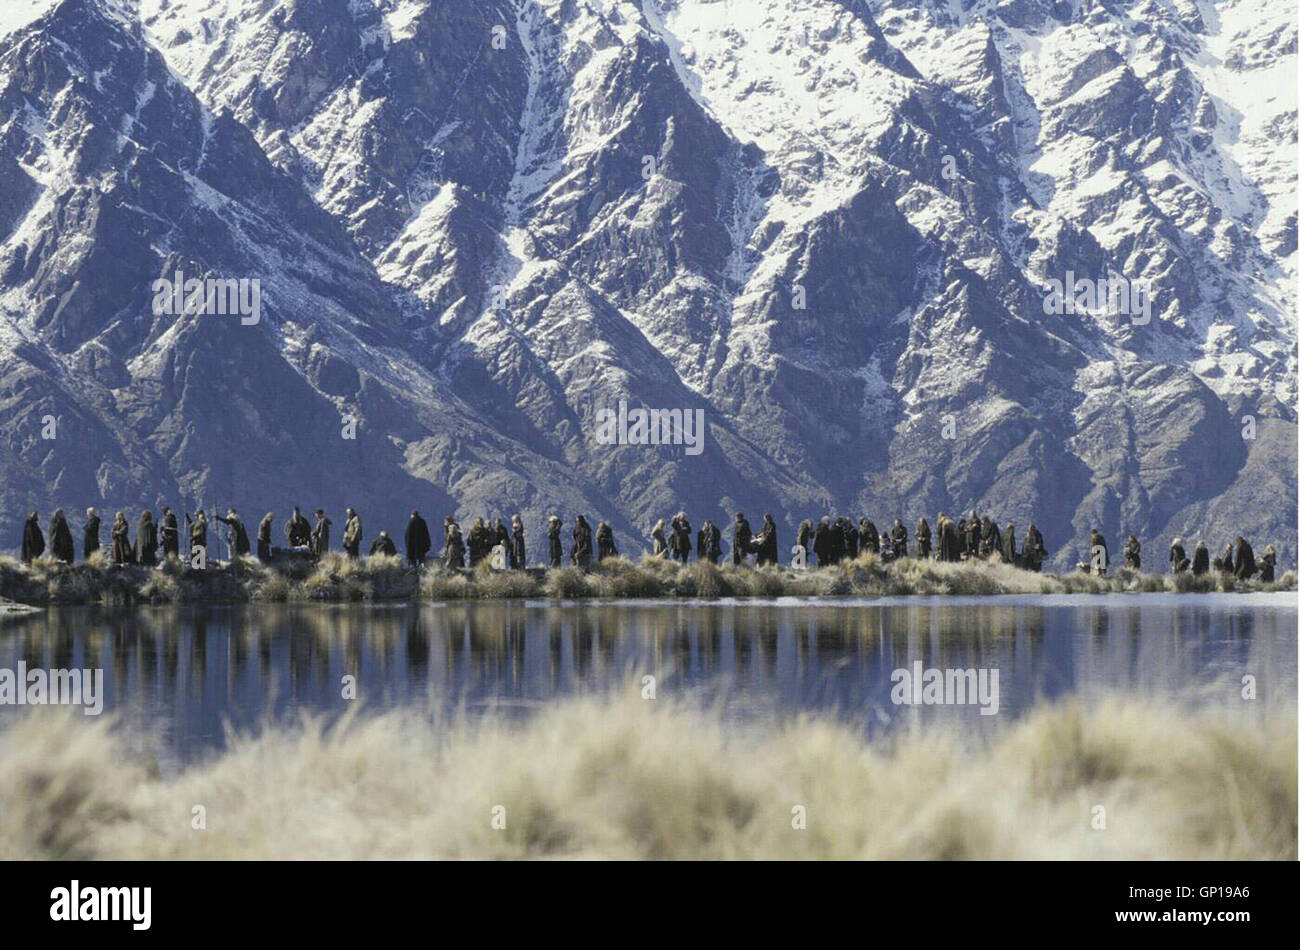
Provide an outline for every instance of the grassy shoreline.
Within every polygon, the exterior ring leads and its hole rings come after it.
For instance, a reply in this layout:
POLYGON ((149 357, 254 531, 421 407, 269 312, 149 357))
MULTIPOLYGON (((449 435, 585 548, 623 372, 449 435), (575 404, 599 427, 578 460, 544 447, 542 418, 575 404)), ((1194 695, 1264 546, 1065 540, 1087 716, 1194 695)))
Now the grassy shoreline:
POLYGON ((44 558, 26 566, 10 558, 0 558, 0 597, 23 605, 96 604, 111 606, 179 603, 452 601, 533 598, 577 599, 770 597, 1043 594, 1074 593, 1183 593, 1296 591, 1296 573, 1289 570, 1270 585, 1213 573, 1197 577, 1116 570, 1104 577, 1075 572, 1061 575, 1032 573, 994 561, 955 564, 913 559, 884 563, 871 554, 831 567, 797 571, 785 566, 758 569, 694 562, 684 565, 648 557, 635 562, 622 558, 610 559, 585 572, 573 567, 495 572, 487 565, 452 572, 431 565, 416 573, 397 557, 380 555, 351 560, 333 552, 320 561, 269 566, 251 558, 198 572, 173 559, 156 569, 108 565, 100 555, 72 566, 44 558))
POLYGON ((1086 703, 1077 699, 1035 709, 980 741, 946 725, 908 730, 878 741, 841 722, 803 717, 737 727, 714 710, 630 696, 559 701, 523 724, 494 719, 439 722, 415 711, 347 715, 331 726, 318 717, 265 726, 256 735, 234 735, 225 751, 168 776, 160 773, 108 716, 90 723, 77 712, 38 706, 0 733, 0 859, 680 859, 1296 859, 1296 729, 1293 711, 1241 703, 1193 712, 1174 701, 1122 695, 1086 703), (205 809, 205 829, 192 825, 195 804, 205 809), (803 806, 807 827, 794 828, 795 806, 803 806), (1097 826, 1097 805, 1105 808, 1105 827, 1097 826), (506 827, 492 827, 499 808, 506 827))

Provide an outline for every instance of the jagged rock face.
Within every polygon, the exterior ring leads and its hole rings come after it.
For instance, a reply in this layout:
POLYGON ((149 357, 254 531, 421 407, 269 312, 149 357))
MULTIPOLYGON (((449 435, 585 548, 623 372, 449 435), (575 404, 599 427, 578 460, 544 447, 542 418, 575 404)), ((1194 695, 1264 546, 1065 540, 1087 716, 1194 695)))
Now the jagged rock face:
POLYGON ((1173 535, 1219 547, 1239 531, 1296 559, 1295 13, 1279 0, 1168 3, 1019 0, 484 0, 23 0, 0 24, 0 537, 16 541, 24 509, 236 504, 250 521, 292 505, 361 508, 368 532, 400 532, 407 512, 524 515, 535 539, 550 512, 607 519, 634 553, 654 520, 685 507, 695 523, 771 511, 786 529, 825 510, 889 521, 977 510, 1043 531, 1058 568, 1079 559, 1088 527, 1144 539, 1148 564, 1159 564, 1173 535), (627 406, 705 411, 704 448, 601 444, 599 411, 627 406), (155 313, 153 281, 174 275, 260 280, 259 320, 229 314, 155 313), (1053 307, 1048 290, 1072 279, 1133 281, 1114 300, 1053 307), (1150 307, 1122 304, 1137 286, 1150 307))

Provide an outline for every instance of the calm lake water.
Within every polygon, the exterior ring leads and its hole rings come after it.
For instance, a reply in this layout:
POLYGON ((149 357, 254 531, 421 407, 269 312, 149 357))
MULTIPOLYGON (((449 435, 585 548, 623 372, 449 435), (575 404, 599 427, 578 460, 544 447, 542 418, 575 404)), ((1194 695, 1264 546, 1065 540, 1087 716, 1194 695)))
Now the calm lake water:
MULTIPOLYGON (((336 715, 351 704, 342 697, 344 676, 355 676, 357 696, 369 710, 405 705, 446 713, 525 715, 559 697, 639 688, 644 675, 654 675, 659 699, 680 696, 719 704, 727 715, 740 718, 814 711, 858 722, 873 732, 922 718, 1008 721, 1040 701, 1071 693, 1090 695, 1116 690, 1236 695, 1243 674, 1256 676, 1260 695, 1295 696, 1298 610, 1295 594, 931 598, 837 601, 563 604, 544 602, 362 606, 277 605, 149 608, 115 613, 92 608, 57 608, 0 625, 0 667, 103 668, 107 710, 118 712, 136 737, 165 760, 188 761, 225 746, 224 723, 244 729, 303 710, 336 715), (897 706, 891 701, 892 673, 918 661, 927 667, 998 669, 1000 715, 981 718, 978 706, 897 706)), ((0 705, 0 723, 16 709, 0 705)))

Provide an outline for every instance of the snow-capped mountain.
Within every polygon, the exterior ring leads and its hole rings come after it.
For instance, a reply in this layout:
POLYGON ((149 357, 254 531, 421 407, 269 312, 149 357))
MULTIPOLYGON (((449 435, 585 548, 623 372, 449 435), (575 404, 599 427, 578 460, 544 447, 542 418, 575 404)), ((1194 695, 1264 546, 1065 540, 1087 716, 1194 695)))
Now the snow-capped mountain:
POLYGON ((829 511, 891 522, 972 509, 1042 530, 1058 568, 1080 557, 1087 528, 1139 536, 1155 566, 1174 535, 1220 547, 1239 532, 1296 557, 1296 10, 1283 0, 478 0, 5 0, 0 29, 0 537, 16 539, 24 509, 234 504, 253 517, 293 505, 360 508, 369 530, 399 531, 412 506, 429 516, 524 513, 535 539, 550 512, 611 520, 626 552, 638 550, 653 520, 685 507, 696 523, 771 511, 784 526, 829 511), (597 419, 622 399, 629 407, 704 410, 704 448, 601 444, 597 419), (156 312, 154 282, 176 274, 260 281, 260 317, 156 312), (1109 302, 1073 296, 1073 288, 1103 279, 1124 291, 1109 302))

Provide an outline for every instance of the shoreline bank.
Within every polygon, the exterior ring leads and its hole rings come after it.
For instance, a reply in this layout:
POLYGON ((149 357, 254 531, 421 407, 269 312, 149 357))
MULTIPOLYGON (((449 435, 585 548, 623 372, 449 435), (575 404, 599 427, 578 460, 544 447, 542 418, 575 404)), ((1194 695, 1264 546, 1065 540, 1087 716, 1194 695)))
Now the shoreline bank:
POLYGON ((614 557, 583 571, 574 567, 495 571, 485 563, 473 569, 448 570, 434 564, 415 570, 397 557, 378 555, 351 560, 333 552, 320 560, 265 564, 247 556, 234 563, 194 571, 173 558, 158 568, 108 565, 101 558, 71 565, 42 558, 28 565, 0 557, 0 608, 6 599, 21 609, 54 605, 216 604, 298 602, 328 603, 524 599, 718 599, 723 598, 960 596, 1147 593, 1215 593, 1297 591, 1296 574, 1290 570, 1269 584, 1211 572, 1206 575, 1141 573, 1122 568, 1104 576, 1076 572, 1060 575, 1030 572, 996 562, 950 563, 910 558, 886 563, 869 553, 851 562, 799 571, 783 566, 756 568, 695 562, 685 565, 648 557, 636 562, 614 557))

